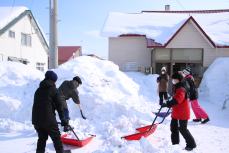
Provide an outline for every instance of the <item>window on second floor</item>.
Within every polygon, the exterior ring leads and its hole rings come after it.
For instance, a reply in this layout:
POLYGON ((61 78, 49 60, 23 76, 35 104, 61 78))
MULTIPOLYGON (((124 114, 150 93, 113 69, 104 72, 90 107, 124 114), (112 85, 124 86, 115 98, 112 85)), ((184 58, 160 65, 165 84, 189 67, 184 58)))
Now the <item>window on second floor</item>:
POLYGON ((15 38, 15 32, 10 30, 8 34, 9 37, 11 38, 15 38))
POLYGON ((25 46, 32 46, 32 38, 30 34, 21 33, 21 44, 25 46))
POLYGON ((36 63, 36 68, 41 71, 45 71, 44 70, 45 63, 38 63, 40 62, 36 63))

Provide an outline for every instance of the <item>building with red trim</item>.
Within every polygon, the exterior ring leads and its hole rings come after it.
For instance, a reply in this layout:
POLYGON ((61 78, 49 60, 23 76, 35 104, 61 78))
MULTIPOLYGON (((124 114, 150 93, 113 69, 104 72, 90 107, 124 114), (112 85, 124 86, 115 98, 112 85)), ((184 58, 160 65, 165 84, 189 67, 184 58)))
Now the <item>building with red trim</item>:
POLYGON ((229 9, 222 10, 203 10, 181 11, 143 11, 140 13, 110 13, 104 26, 102 34, 109 38, 109 53, 108 58, 119 66, 122 71, 133 71, 152 70, 153 73, 160 73, 161 66, 166 66, 169 74, 181 70, 187 66, 191 66, 194 75, 201 76, 210 64, 218 57, 229 57, 229 9))
POLYGON ((82 55, 82 50, 81 46, 58 46, 58 63, 59 65, 64 63, 71 59, 73 59, 82 55))

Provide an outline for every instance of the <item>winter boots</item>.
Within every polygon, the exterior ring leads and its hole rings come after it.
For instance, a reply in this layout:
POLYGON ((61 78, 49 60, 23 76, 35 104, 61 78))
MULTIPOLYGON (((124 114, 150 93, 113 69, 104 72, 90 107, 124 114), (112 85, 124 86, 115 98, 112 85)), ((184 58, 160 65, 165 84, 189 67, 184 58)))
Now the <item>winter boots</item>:
POLYGON ((211 120, 208 118, 207 118, 205 119, 200 123, 204 124, 208 122, 209 121, 211 120))
POLYGON ((193 119, 193 122, 201 122, 201 119, 193 119))
POLYGON ((208 122, 209 121, 211 120, 208 118, 207 118, 203 120, 201 119, 193 119, 193 122, 201 122, 201 124, 204 124, 208 122))
POLYGON ((185 150, 190 151, 191 151, 195 148, 197 147, 190 147, 186 146, 185 149, 185 150))

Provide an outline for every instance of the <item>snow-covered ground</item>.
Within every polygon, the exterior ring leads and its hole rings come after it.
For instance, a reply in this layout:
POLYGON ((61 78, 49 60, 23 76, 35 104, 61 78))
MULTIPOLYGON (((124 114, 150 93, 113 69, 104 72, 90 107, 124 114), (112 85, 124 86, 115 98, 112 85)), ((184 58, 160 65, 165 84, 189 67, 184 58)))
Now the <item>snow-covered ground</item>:
MULTIPOLYGON (((87 119, 86 121, 81 118, 79 110, 71 100, 68 101, 71 119, 70 125, 74 126, 76 132, 81 138, 89 134, 97 134, 91 143, 82 148, 77 148, 71 147, 73 153, 81 152, 82 153, 178 153, 186 152, 184 149, 185 143, 182 137, 180 145, 172 146, 170 140, 170 131, 169 126, 171 117, 167 117, 165 121, 157 127, 156 131, 152 135, 147 138, 143 138, 139 141, 128 142, 121 139, 121 136, 135 132, 135 128, 151 123, 154 118, 152 111, 157 111, 159 107, 158 103, 156 75, 145 75, 137 72, 127 73, 120 72, 116 65, 109 61, 83 56, 62 65, 57 69, 53 70, 58 74, 57 88, 62 81, 72 79, 75 75, 79 75, 82 79, 83 84, 79 88, 82 109, 87 119)), ((44 73, 22 64, 7 62, 0 62, 0 152, 5 153, 35 153, 37 136, 31 124, 31 112, 34 92, 39 85, 39 82, 44 78, 44 73)), ((226 109, 222 109, 223 102, 227 97, 226 91, 229 91, 227 80, 229 75, 226 71, 228 69, 226 63, 228 59, 218 59, 209 69, 205 74, 204 79, 200 88, 201 93, 200 102, 209 114, 211 121, 205 125, 189 122, 189 128, 197 143, 197 148, 192 152, 201 153, 214 153, 218 152, 225 153, 229 153, 229 110, 226 104, 226 109), (221 75, 217 75, 219 67, 221 75), (217 96, 221 93, 226 93, 221 96, 217 96), (217 91, 213 88, 217 87, 217 91), (215 83, 218 87, 214 86, 215 83), (225 71, 221 70, 225 68, 225 71)), ((53 148, 52 141, 49 139, 47 143, 46 151, 50 153, 55 152, 53 148)), ((69 146, 64 147, 69 149, 69 146)))

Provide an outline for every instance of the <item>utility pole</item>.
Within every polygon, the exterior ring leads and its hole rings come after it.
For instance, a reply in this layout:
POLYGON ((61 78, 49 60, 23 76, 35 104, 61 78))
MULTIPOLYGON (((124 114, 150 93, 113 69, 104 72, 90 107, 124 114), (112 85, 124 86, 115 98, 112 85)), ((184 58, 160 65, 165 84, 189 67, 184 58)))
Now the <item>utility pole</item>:
POLYGON ((50 0, 50 27, 49 44, 49 69, 52 69, 57 68, 58 64, 58 42, 57 25, 57 0, 50 0))

